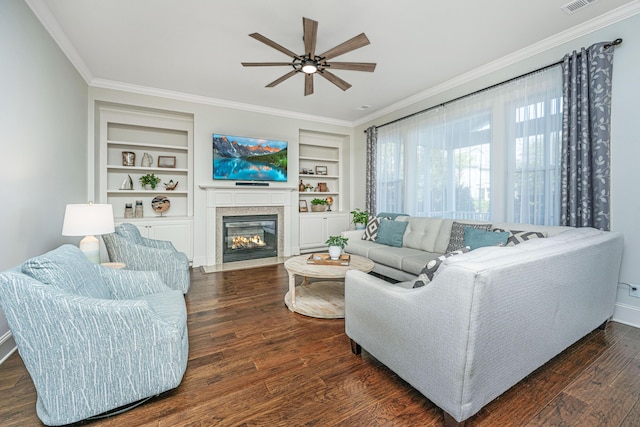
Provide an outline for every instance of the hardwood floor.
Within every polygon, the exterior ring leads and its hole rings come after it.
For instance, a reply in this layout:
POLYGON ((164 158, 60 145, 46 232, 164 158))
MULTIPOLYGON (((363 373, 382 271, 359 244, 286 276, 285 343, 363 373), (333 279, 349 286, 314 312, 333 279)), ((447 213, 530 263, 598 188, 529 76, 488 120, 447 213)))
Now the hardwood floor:
MULTIPOLYGON (((366 353, 361 358, 351 353, 349 340, 344 333, 344 320, 313 319, 292 313, 284 307, 283 297, 287 289, 287 275, 282 265, 204 275, 198 269, 192 273, 192 286, 186 298, 189 316, 190 353, 187 371, 180 387, 159 396, 139 407, 118 416, 77 424, 95 426, 352 426, 443 426, 442 411, 366 353)), ((467 426, 640 426, 640 330, 610 321, 606 331, 596 330, 523 380, 467 421, 467 426)), ((35 413, 35 389, 17 351, 0 368, 0 427, 41 425, 35 413)))

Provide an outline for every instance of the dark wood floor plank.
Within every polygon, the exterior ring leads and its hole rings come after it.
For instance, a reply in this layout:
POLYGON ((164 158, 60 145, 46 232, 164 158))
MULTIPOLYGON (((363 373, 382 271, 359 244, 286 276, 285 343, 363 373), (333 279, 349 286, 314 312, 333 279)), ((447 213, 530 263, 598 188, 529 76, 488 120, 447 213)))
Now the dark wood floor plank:
MULTIPOLYGON (((197 269, 192 273, 192 286, 186 297, 190 346, 188 367, 181 385, 177 389, 166 392, 135 409, 114 417, 77 423, 94 427, 297 426, 443 426, 443 416, 441 410, 365 351, 359 356, 352 354, 342 319, 314 319, 290 312, 284 305, 283 297, 288 289, 288 276, 282 265, 249 270, 206 274, 197 269)), ((594 331, 500 396, 467 421, 467 426, 499 426, 596 425, 632 427, 640 424, 640 329, 611 322, 605 331, 594 331)), ((35 411, 35 388, 17 352, 0 367, 0 426, 39 426, 35 411)))

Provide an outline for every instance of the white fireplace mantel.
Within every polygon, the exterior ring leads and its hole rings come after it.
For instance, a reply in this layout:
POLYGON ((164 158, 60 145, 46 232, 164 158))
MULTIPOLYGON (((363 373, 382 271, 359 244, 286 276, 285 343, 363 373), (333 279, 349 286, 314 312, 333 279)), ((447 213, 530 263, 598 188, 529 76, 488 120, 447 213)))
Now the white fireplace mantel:
POLYGON ((242 186, 234 187, 205 184, 198 187, 206 191, 207 220, 206 225, 207 234, 206 245, 206 259, 207 265, 216 265, 218 259, 217 238, 216 234, 217 212, 218 208, 245 208, 253 210, 262 207, 282 207, 283 253, 278 256, 292 256, 292 246, 291 242, 292 230, 291 224, 293 219, 292 202, 294 192, 297 188, 250 186, 242 186))

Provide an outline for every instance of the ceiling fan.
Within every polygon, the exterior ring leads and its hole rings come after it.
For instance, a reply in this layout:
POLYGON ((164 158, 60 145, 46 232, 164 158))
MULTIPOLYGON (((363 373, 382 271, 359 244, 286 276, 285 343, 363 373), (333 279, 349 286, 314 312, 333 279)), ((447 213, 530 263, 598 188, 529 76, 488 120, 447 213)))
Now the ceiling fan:
POLYGON ((352 86, 348 83, 328 70, 345 70, 373 72, 377 63, 347 62, 327 62, 331 59, 369 44, 370 42, 364 33, 358 35, 319 55, 315 54, 318 22, 308 18, 303 18, 303 35, 305 54, 299 55, 258 33, 249 34, 249 36, 268 45, 292 58, 292 62, 241 62, 244 67, 269 66, 289 66, 294 69, 266 86, 267 87, 274 87, 298 73, 303 73, 305 77, 305 96, 313 94, 314 90, 313 78, 314 74, 318 74, 345 91, 352 86))

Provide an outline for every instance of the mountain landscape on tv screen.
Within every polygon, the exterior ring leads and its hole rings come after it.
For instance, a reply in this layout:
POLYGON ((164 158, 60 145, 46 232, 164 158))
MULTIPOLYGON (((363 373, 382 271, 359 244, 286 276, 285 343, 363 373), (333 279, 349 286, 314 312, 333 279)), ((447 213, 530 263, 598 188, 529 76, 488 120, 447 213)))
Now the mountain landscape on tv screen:
POLYGON ((259 139, 213 134, 213 179, 248 181, 287 181, 287 142, 282 141, 259 139))

